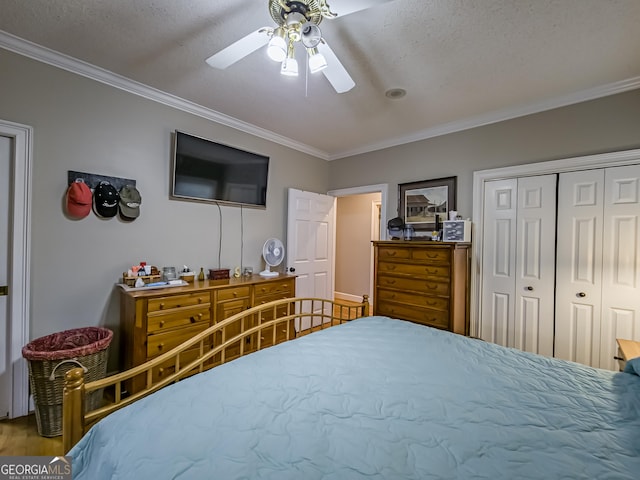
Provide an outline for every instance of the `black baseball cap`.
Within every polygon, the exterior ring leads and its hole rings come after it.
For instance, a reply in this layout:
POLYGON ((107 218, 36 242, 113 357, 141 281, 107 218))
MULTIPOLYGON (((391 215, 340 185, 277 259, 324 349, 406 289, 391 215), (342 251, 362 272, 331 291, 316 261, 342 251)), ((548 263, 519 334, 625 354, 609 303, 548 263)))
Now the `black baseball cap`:
POLYGON ((95 189, 93 198, 94 202, 93 201, 94 212, 99 216, 105 218, 109 218, 113 217, 117 214, 118 210, 119 194, 115 187, 108 182, 102 181, 95 189))

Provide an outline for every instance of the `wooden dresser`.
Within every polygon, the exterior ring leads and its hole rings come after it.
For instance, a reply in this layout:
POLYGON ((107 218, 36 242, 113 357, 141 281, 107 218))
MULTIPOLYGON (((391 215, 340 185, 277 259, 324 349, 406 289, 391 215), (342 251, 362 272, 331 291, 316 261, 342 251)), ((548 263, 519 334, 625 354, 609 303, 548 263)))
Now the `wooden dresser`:
POLYGON ((640 342, 631 340, 621 339, 617 339, 618 349, 618 354, 615 358, 619 363, 620 371, 624 370, 627 361, 640 356, 640 342))
MULTIPOLYGON (((234 279, 195 282, 187 286, 148 290, 121 291, 121 335, 122 369, 132 368, 165 352, 212 325, 246 309, 271 301, 295 296, 295 276, 286 275, 270 278, 255 275, 234 279)), ((293 338, 295 333, 292 320, 288 328, 280 328, 275 337, 277 343, 293 338)), ((225 332, 226 339, 254 325, 233 324, 228 326, 225 332)), ((173 371, 174 365, 164 365, 153 371, 154 382, 173 371)), ((136 378, 126 387, 133 394, 144 386, 144 378, 136 378)), ((225 355, 227 359, 240 355, 240 342, 227 348, 225 355)), ((261 346, 273 345, 273 331, 265 332, 261 340, 261 346)), ((247 338, 244 351, 257 349, 257 338, 247 338)), ((197 348, 180 359, 187 362, 197 358, 197 348)), ((208 345, 219 344, 222 340, 222 332, 218 337, 210 340, 208 345)))
POLYGON ((469 320, 470 243, 453 242, 411 241, 375 241, 375 271, 374 314, 407 320, 465 335, 468 334, 469 320))

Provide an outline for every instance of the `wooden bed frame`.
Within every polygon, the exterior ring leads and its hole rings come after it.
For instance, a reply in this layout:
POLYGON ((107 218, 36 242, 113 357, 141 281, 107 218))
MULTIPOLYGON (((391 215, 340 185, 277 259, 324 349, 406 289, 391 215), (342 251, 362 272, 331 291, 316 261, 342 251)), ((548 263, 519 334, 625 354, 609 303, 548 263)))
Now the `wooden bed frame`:
POLYGON ((74 368, 66 372, 63 399, 63 446, 66 454, 95 423, 105 416, 142 398, 168 385, 189 376, 228 362, 239 357, 226 358, 227 348, 239 346, 241 357, 277 343, 277 329, 286 334, 285 338, 290 339, 369 315, 368 295, 364 295, 362 303, 354 305, 324 299, 296 297, 278 300, 254 307, 232 316, 212 326, 169 351, 145 363, 120 373, 88 383, 84 383, 84 371, 80 368, 74 368), (108 391, 108 400, 99 408, 85 412, 85 395, 98 390, 108 391), (129 396, 123 386, 135 376, 144 376, 146 380, 145 388, 129 396), (175 372, 154 382, 152 371, 169 362, 175 365, 175 372), (186 363, 181 362, 181 354, 199 348, 199 354, 196 359, 186 363), (230 325, 240 325, 240 333, 230 338, 224 338, 230 325), (294 324, 303 327, 303 319, 307 319, 308 327, 295 331, 294 324), (254 339, 252 348, 245 352, 248 337, 254 339), (271 335, 271 341, 263 346, 264 335, 271 335))

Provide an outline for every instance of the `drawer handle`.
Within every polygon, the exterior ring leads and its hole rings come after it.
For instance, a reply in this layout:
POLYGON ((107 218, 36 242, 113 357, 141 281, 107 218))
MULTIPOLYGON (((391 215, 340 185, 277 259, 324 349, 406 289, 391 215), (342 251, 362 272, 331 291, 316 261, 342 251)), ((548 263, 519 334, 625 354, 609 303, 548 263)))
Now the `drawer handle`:
POLYGON ((233 296, 236 297, 237 297, 238 293, 237 292, 233 292, 233 296))
POLYGON ((164 346, 164 344, 163 343, 159 343, 157 348, 159 349, 157 350, 162 350, 164 346))
POLYGON ((163 376, 164 370, 164 368, 159 368, 158 370, 158 374, 159 376, 163 376))
POLYGON ((165 323, 165 321, 160 321, 159 323, 159 327, 163 327, 165 323))
POLYGON ((394 270, 396 269, 396 265, 388 265, 386 266, 387 270, 394 270))
POLYGON ((397 252, 395 251, 390 251, 385 253, 387 254, 385 255, 391 256, 395 256, 397 252))
POLYGON ((203 301, 202 297, 198 297, 198 303, 202 303, 203 301))
POLYGON ((437 285, 424 284, 426 285, 424 286, 428 289, 433 290, 437 289, 437 285))
POLYGON ((165 304, 164 303, 160 303, 159 305, 159 309, 163 309, 165 306, 165 304))
POLYGON ((435 275, 439 272, 438 271, 434 269, 435 270, 432 270, 428 268, 425 269, 425 270, 427 274, 434 275, 435 275))
POLYGON ((428 301, 425 303, 429 306, 433 306, 437 305, 437 302, 433 301, 428 301))
POLYGON ((433 258, 437 258, 438 256, 438 254, 434 254, 426 253, 427 257, 433 259, 433 258))
POLYGON ((391 284, 392 285, 396 283, 396 281, 392 279, 387 279, 385 280, 387 284, 391 284))

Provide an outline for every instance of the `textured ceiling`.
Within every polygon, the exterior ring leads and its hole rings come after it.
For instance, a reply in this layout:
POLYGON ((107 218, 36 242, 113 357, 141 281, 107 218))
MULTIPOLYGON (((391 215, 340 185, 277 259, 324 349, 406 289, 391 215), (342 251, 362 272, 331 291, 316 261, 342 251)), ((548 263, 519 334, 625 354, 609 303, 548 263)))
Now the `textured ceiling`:
MULTIPOLYGON (((262 48, 225 70, 212 69, 204 59, 261 26, 273 26, 265 0, 0 0, 0 29, 12 35, 0 39, 0 47, 23 39, 106 70, 238 120, 245 130, 258 127, 264 136, 282 137, 296 148, 330 159, 367 151, 629 89, 640 88, 640 0, 377 0, 372 8, 320 23, 323 35, 357 84, 347 93, 337 94, 322 74, 292 78, 279 75, 279 65, 270 60, 262 48), (391 88, 406 88, 407 96, 396 100, 387 99, 383 93, 391 88)), ((328 4, 337 7, 355 0, 332 0, 328 4)))

